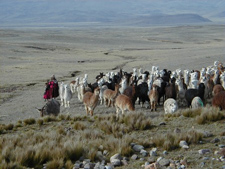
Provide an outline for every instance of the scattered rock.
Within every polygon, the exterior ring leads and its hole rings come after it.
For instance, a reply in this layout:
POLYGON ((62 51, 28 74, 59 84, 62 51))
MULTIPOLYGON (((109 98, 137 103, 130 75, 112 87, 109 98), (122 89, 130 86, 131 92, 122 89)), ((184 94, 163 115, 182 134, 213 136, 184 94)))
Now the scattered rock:
POLYGON ((158 161, 158 162, 160 166, 169 166, 170 162, 170 160, 168 159, 163 158, 158 161))
POLYGON ((118 153, 116 154, 112 156, 111 155, 110 161, 111 163, 111 160, 116 159, 122 160, 122 156, 118 153))
POLYGON ((203 133, 204 138, 205 137, 212 137, 214 135, 212 133, 205 131, 203 133))
POLYGON ((202 149, 198 151, 199 153, 200 154, 204 154, 212 152, 208 149, 202 149))
POLYGON ((174 133, 181 133, 181 130, 179 128, 175 128, 174 131, 174 133))
POLYGON ((162 122, 158 125, 166 125, 166 123, 164 122, 162 122))
POLYGON ((147 151, 142 149, 140 152, 141 155, 145 157, 149 154, 148 153, 147 151))
POLYGON ((131 157, 132 160, 137 160, 138 159, 138 155, 137 154, 133 154, 131 157))
POLYGON ((149 152, 150 156, 157 156, 157 148, 153 148, 150 152, 150 154, 149 152))
POLYGON ((110 158, 111 165, 112 164, 114 166, 120 166, 121 164, 122 156, 118 153, 114 155, 110 158))
POLYGON ((187 143, 187 142, 182 140, 181 142, 180 140, 179 146, 185 149, 188 149, 189 147, 187 143))
POLYGON ((217 143, 221 141, 217 138, 215 138, 210 141, 212 143, 217 143))
POLYGON ((150 157, 146 160, 150 163, 154 163, 156 161, 155 157, 150 157))
POLYGON ((117 159, 113 159, 109 161, 112 162, 110 163, 114 166, 121 166, 121 160, 117 159))
POLYGON ((219 145, 219 148, 225 148, 225 145, 219 145))
POLYGON ((134 151, 139 152, 143 149, 145 148, 141 145, 135 145, 132 147, 134 151))

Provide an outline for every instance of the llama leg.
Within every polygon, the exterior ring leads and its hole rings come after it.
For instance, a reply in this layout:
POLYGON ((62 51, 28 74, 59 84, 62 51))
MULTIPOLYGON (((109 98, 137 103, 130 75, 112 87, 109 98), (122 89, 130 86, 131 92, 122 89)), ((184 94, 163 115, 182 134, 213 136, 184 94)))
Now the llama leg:
POLYGON ((93 116, 93 109, 90 110, 90 115, 93 116))
POLYGON ((69 104, 67 105, 70 109, 70 101, 66 102, 69 104))
POLYGON ((108 107, 110 107, 111 103, 111 99, 109 99, 108 102, 108 107))
POLYGON ((89 112, 88 107, 86 105, 85 107, 86 113, 88 116, 89 112))

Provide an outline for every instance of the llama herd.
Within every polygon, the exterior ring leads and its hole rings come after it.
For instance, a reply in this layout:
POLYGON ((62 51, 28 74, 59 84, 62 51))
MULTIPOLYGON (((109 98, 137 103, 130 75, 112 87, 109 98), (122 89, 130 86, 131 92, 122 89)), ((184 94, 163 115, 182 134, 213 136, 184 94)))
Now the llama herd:
POLYGON ((99 75, 96 75, 96 79, 94 83, 88 83, 88 75, 86 74, 82 77, 76 77, 76 79, 68 84, 60 83, 59 91, 61 102, 61 106, 70 107, 70 100, 77 95, 78 100, 84 104, 87 115, 93 115, 94 110, 99 104, 101 105, 105 104, 106 107, 115 107, 117 115, 118 116, 121 110, 123 115, 125 110, 134 111, 137 103, 143 107, 150 108, 151 111, 157 111, 157 107, 161 105, 164 107, 165 114, 169 113, 173 113, 177 111, 179 107, 186 107, 195 108, 202 107, 207 103, 211 104, 221 109, 225 109, 225 68, 221 62, 215 61, 213 65, 205 67, 200 70, 187 70, 177 69, 173 71, 165 69, 161 69, 157 66, 152 66, 151 71, 134 68, 132 72, 127 72, 121 69, 117 72, 109 72, 105 74, 101 72, 99 75))

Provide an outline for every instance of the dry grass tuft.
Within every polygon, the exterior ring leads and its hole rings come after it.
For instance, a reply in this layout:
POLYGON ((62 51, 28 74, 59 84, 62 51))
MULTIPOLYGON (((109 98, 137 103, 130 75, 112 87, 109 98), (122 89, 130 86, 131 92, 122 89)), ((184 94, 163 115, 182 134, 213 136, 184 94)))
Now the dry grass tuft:
POLYGON ((213 108, 206 108, 202 109, 202 113, 198 116, 196 118, 196 122, 199 124, 204 124, 208 122, 218 121, 219 120, 224 119, 224 111, 222 112, 217 108, 211 107, 213 108))
POLYGON ((127 126, 132 130, 146 130, 151 128, 152 127, 151 124, 151 118, 145 114, 143 113, 130 113, 128 114, 123 115, 125 116, 120 116, 118 120, 120 122, 118 123, 123 123, 127 126))
POLYGON ((8 130, 13 130, 14 126, 13 124, 9 124, 3 127, 5 128, 3 129, 8 130))
POLYGON ((200 115, 202 111, 202 108, 194 109, 188 109, 190 108, 186 109, 182 111, 182 115, 186 117, 195 117, 200 115))
POLYGON ((179 143, 181 140, 185 140, 188 144, 197 144, 203 138, 203 134, 198 132, 195 130, 190 130, 190 131, 183 133, 177 134, 173 133, 175 134, 168 133, 170 134, 164 134, 156 135, 152 140, 153 144, 157 147, 163 147, 165 150, 170 151, 179 148, 179 143))
POLYGON ((36 123, 36 120, 33 118, 29 118, 31 119, 26 119, 22 122, 26 125, 31 125, 36 123))
POLYGON ((88 128, 86 124, 87 123, 80 122, 78 121, 74 123, 73 128, 76 130, 86 130, 84 129, 88 128))
POLYGON ((37 122, 38 125, 41 126, 45 123, 44 122, 43 119, 38 119, 37 122))
POLYGON ((43 121, 46 122, 57 121, 57 118, 54 116, 47 116, 43 118, 43 121))
POLYGON ((46 168, 51 169, 58 169, 63 168, 64 164, 63 159, 53 159, 53 160, 46 163, 46 168))

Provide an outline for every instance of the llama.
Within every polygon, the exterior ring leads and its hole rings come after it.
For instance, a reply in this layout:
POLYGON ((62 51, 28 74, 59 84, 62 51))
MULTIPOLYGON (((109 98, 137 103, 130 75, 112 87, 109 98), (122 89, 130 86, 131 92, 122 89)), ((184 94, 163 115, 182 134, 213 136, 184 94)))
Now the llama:
POLYGON ((40 114, 41 118, 42 117, 45 115, 52 115, 57 116, 60 112, 60 103, 56 100, 54 99, 49 100, 41 109, 36 108, 40 114))
POLYGON ((225 110, 225 91, 220 91, 220 92, 213 96, 212 102, 212 106, 217 107, 219 107, 221 110, 225 110))
POLYGON ((64 92, 63 99, 65 108, 70 107, 70 101, 72 97, 72 93, 70 88, 67 83, 66 85, 65 83, 64 88, 64 92))
POLYGON ((180 79, 176 79, 177 91, 178 89, 177 94, 177 100, 179 105, 184 106, 186 103, 185 98, 185 94, 186 90, 184 86, 184 82, 182 82, 183 78, 182 80, 180 79))
POLYGON ((204 104, 201 98, 197 96, 195 97, 194 97, 191 103, 191 107, 192 109, 196 109, 202 107, 204 107, 204 104))
POLYGON ((190 72, 187 68, 185 71, 184 69, 184 83, 188 86, 189 85, 190 77, 190 72))
POLYGON ((205 87, 204 83, 200 83, 199 86, 199 88, 197 89, 188 89, 185 93, 185 98, 187 102, 189 108, 191 105, 192 99, 197 96, 199 96, 203 101, 204 103, 204 97, 205 87))
POLYGON ((124 78, 121 80, 121 84, 120 82, 121 88, 120 86, 119 91, 122 95, 124 91, 128 86, 127 80, 128 79, 124 78))
POLYGON ((172 78, 171 81, 172 82, 168 84, 165 88, 165 97, 166 99, 171 98, 175 99, 176 101, 177 94, 175 84, 176 79, 174 78, 172 78))
POLYGON ((156 111, 156 108, 159 96, 157 88, 158 88, 158 86, 154 84, 153 83, 152 89, 149 94, 149 96, 151 107, 151 111, 154 111, 152 110, 156 111))
POLYGON ((197 89, 198 87, 199 80, 198 79, 198 72, 193 72, 189 75, 191 75, 191 78, 189 84, 189 88, 193 89, 197 89))
POLYGON ((89 115, 93 116, 94 109, 95 109, 98 103, 99 96, 100 90, 98 86, 94 91, 94 93, 93 93, 89 91, 84 94, 83 99, 83 103, 85 107, 86 113, 87 115, 91 114, 89 115))
POLYGON ((167 99, 164 103, 164 108, 165 114, 171 114, 175 113, 178 109, 178 105, 176 100, 172 98, 167 99))
POLYGON ((108 89, 104 90, 103 95, 105 105, 108 105, 109 108, 111 105, 114 106, 114 103, 115 99, 117 96, 119 92, 119 84, 117 84, 115 85, 115 89, 114 91, 110 89, 108 89))
POLYGON ((76 78, 76 79, 70 82, 70 86, 72 94, 73 93, 75 93, 79 84, 79 77, 76 78))
POLYGON ((220 92, 220 91, 224 91, 224 89, 222 85, 218 84, 216 84, 213 88, 212 96, 213 94, 213 96, 220 92))
POLYGON ((99 85, 100 91, 99 97, 100 101, 101 106, 102 105, 104 100, 103 94, 106 89, 107 89, 109 88, 105 85, 99 85))
POLYGON ((64 96, 64 92, 65 88, 64 89, 64 84, 62 81, 59 86, 59 95, 61 102, 61 106, 65 105, 64 104, 64 98, 63 98, 64 96))
POLYGON ((115 100, 115 104, 117 117, 118 119, 120 109, 122 112, 123 115, 125 110, 131 111, 130 112, 135 110, 134 106, 133 108, 132 100, 127 96, 123 94, 119 95, 115 100))

